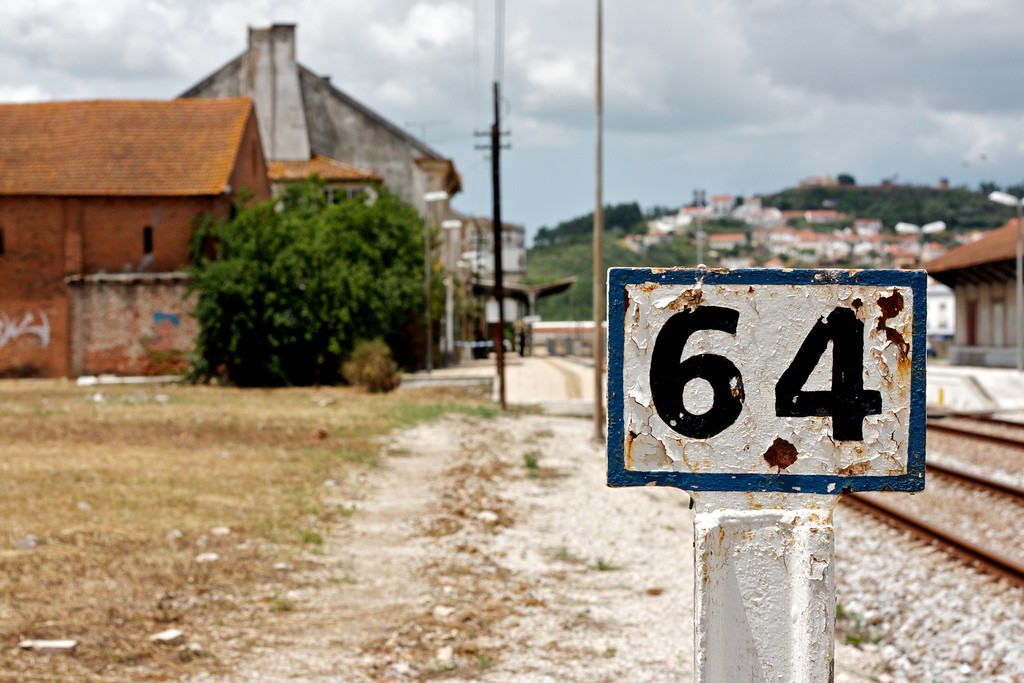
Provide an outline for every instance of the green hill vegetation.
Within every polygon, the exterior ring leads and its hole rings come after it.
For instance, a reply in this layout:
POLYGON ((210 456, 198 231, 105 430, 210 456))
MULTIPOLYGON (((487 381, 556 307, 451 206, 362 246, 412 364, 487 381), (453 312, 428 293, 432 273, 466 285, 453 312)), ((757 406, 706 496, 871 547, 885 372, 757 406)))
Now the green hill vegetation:
MULTIPOLYGON (((818 209, 833 209, 852 218, 880 218, 888 230, 901 221, 920 225, 936 221, 944 221, 947 225, 950 237, 965 230, 976 229, 988 230, 1002 225, 1013 213, 988 200, 987 193, 999 187, 987 182, 977 191, 960 188, 943 189, 936 187, 894 185, 819 187, 789 189, 762 197, 763 206, 773 206, 783 211, 818 209)), ((1006 190, 1020 195, 1021 187, 1006 190)))
MULTIPOLYGON (((786 211, 833 209, 845 215, 845 219, 835 224, 812 227, 825 232, 849 226, 855 218, 881 219, 885 232, 891 232, 895 224, 902 221, 919 225, 942 220, 948 225, 947 231, 934 236, 934 240, 952 245, 960 233, 972 230, 988 230, 1001 226, 1015 215, 1012 209, 987 200, 988 193, 1002 188, 994 183, 983 183, 978 190, 887 184, 879 186, 856 186, 852 177, 844 174, 841 178, 845 183, 835 187, 794 188, 762 196, 762 204, 786 211)), ((592 320, 592 246, 593 212, 538 230, 528 254, 525 283, 538 283, 574 276, 578 281, 565 292, 539 301, 538 312, 544 320, 592 320)), ((612 266, 635 267, 693 266, 696 262, 696 246, 692 229, 683 231, 666 242, 642 252, 633 251, 626 246, 625 236, 632 234, 644 234, 649 219, 676 213, 679 208, 657 207, 643 209, 635 202, 607 205, 604 209, 604 235, 602 273, 612 266)), ((707 233, 748 231, 747 226, 735 219, 706 220, 703 227, 707 233)), ((1024 184, 1006 187, 1005 191, 1018 196, 1024 195, 1024 184)), ((793 219, 793 227, 809 227, 800 219, 793 219)))

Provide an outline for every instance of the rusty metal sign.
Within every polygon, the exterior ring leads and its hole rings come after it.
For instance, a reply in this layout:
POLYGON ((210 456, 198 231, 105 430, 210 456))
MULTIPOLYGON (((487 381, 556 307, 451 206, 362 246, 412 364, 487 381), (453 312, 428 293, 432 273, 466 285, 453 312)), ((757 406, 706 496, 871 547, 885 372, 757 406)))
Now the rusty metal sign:
POLYGON ((925 272, 919 271, 639 269, 617 268, 609 271, 608 292, 608 484, 612 486, 665 485, 694 490, 838 493, 869 490, 917 491, 924 488, 925 432, 925 272))

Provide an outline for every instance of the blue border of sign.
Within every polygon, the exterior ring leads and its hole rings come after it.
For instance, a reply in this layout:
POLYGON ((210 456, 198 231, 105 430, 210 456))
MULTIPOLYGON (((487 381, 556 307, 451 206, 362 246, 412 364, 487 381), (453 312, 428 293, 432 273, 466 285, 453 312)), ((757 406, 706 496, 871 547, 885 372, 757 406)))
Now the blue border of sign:
POLYGON ((926 303, 927 275, 925 271, 880 270, 754 269, 732 270, 692 269, 611 268, 608 272, 608 371, 607 396, 608 416, 607 485, 614 487, 655 485, 675 487, 690 491, 757 491, 799 493, 838 494, 862 491, 921 491, 925 485, 926 303), (661 285, 692 285, 698 282, 710 285, 801 285, 810 286, 847 284, 887 287, 908 287, 912 289, 914 310, 911 364, 911 399, 907 474, 898 476, 753 474, 646 472, 627 470, 624 465, 623 353, 625 337, 624 320, 626 304, 626 285, 649 283, 661 285))

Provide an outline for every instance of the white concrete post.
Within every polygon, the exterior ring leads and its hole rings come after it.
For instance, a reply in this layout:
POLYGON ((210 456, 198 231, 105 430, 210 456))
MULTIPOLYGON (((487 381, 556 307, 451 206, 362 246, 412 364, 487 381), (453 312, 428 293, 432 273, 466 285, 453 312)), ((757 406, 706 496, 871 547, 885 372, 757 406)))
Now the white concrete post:
POLYGON ((716 271, 700 269, 613 269, 609 272, 608 483, 612 486, 667 485, 695 493, 695 680, 699 683, 827 683, 832 680, 835 628, 833 508, 839 494, 858 491, 920 491, 925 485, 925 273, 921 271, 716 271))
POLYGON ((836 497, 828 495, 712 492, 695 495, 696 513, 694 524, 695 562, 695 606, 694 623, 695 681, 702 683, 830 683, 833 674, 835 609, 833 513, 836 497))

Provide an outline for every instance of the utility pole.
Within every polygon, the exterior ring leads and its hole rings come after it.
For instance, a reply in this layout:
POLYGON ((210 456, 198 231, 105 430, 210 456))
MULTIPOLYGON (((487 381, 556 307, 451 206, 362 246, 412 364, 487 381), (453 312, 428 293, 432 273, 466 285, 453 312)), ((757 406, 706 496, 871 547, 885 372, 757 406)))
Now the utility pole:
POLYGON ((502 251, 501 189, 500 176, 500 159, 501 141, 500 118, 500 83, 496 79, 493 84, 494 110, 494 119, 491 131, 491 148, 493 216, 494 266, 494 288, 493 292, 498 304, 498 319, 495 332, 496 367, 498 376, 500 408, 506 410, 506 394, 504 360, 504 301, 502 251))
POLYGON ((602 267, 603 207, 603 37, 602 0, 597 0, 596 31, 596 76, 595 101, 596 117, 595 180, 596 196, 593 229, 593 326, 594 404, 594 437, 597 442, 603 443, 605 417, 603 407, 603 377, 605 343, 602 324, 604 319, 604 301, 603 290, 604 276, 602 267))
MULTIPOLYGON (((495 328, 495 350, 499 400, 501 409, 507 409, 504 358, 504 329, 505 325, 503 276, 500 161, 501 141, 501 85, 504 54, 504 0, 497 0, 496 12, 495 75, 493 86, 493 97, 494 117, 490 132, 490 152, 491 156, 493 213, 492 224, 494 263, 494 279, 493 294, 498 304, 498 316, 495 328)), ((483 136, 488 134, 477 131, 476 135, 483 136)))

